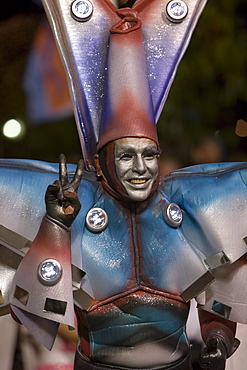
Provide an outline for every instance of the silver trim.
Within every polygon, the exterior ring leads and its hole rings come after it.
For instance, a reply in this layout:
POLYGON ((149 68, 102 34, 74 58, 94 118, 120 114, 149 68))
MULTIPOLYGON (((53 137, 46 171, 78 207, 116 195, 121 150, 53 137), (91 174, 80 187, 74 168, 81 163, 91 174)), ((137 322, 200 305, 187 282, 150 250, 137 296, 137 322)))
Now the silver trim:
POLYGON ((180 0, 171 0, 167 5, 166 9, 166 13, 167 17, 170 21, 178 23, 183 21, 187 15, 188 13, 188 9, 187 5, 184 1, 180 0), (181 3, 181 4, 184 8, 184 13, 180 15, 174 15, 171 9, 173 8, 171 7, 177 3, 181 3))
POLYGON ((73 18, 78 21, 85 21, 89 20, 89 19, 92 15, 93 11, 93 7, 92 3, 88 0, 76 0, 72 3, 71 8, 71 10, 73 18), (77 4, 81 2, 83 2, 87 4, 88 5, 88 9, 87 13, 83 14, 79 12, 78 12, 77 8, 77 4))
POLYGON ((182 215, 182 211, 180 207, 175 203, 171 203, 167 205, 166 206, 163 212, 164 216, 164 218, 167 224, 173 227, 177 227, 181 225, 183 218, 182 216, 181 219, 180 221, 175 221, 172 217, 170 212, 171 208, 175 206, 179 208, 181 212, 181 217, 182 215))
POLYGON ((62 270, 63 270, 61 265, 57 260, 53 259, 49 258, 51 259, 46 259, 41 262, 38 268, 38 274, 39 278, 43 284, 48 285, 54 285, 58 283, 58 282, 61 278, 62 274, 62 270), (52 279, 48 279, 43 276, 42 271, 42 266, 46 263, 51 263, 58 267, 58 272, 57 276, 52 279))
POLYGON ((86 216, 86 225, 88 229, 94 232, 98 232, 102 231, 107 227, 108 223, 108 216, 106 212, 101 208, 97 207, 94 207, 89 210, 86 216), (102 213, 104 217, 104 221, 103 225, 95 226, 90 223, 89 218, 92 212, 96 212, 95 211, 102 213))

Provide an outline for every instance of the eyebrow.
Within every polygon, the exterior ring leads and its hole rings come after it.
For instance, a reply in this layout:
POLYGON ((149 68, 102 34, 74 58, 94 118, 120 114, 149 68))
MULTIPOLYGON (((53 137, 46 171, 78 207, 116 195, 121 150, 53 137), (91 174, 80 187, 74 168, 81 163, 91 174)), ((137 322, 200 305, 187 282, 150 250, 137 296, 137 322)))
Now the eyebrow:
MULTIPOLYGON (((124 144, 120 146, 122 147, 118 149, 116 145, 115 150, 115 151, 124 152, 128 151, 132 152, 130 151, 134 151, 136 150, 136 146, 133 144, 124 144)), ((143 147, 143 152, 148 151, 156 151, 158 152, 157 146, 155 144, 151 144, 151 146, 149 146, 147 145, 144 149, 143 147)))
POLYGON ((156 147, 152 148, 148 148, 143 151, 144 153, 148 153, 157 154, 157 155, 161 153, 161 151, 156 147))

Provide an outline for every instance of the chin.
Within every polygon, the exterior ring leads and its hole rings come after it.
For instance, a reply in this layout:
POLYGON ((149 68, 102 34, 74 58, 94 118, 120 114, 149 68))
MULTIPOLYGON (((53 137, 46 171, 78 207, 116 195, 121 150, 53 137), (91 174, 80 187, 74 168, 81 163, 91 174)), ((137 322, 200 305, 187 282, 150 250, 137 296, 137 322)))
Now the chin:
POLYGON ((144 191, 146 192, 137 191, 135 192, 128 192, 128 196, 132 199, 131 200, 140 202, 145 201, 148 197, 150 193, 150 191, 148 192, 144 191))

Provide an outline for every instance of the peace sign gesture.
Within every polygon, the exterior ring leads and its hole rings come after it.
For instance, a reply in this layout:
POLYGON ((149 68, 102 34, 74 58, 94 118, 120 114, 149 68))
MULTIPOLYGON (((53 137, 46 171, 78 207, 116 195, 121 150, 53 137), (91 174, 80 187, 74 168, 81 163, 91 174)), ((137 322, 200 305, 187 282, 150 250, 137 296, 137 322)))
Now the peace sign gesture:
POLYGON ((67 227, 70 227, 80 210, 81 206, 80 202, 78 198, 77 192, 82 176, 84 167, 84 163, 82 159, 78 162, 76 171, 73 178, 71 182, 68 181, 68 177, 66 163, 66 158, 62 153, 59 158, 59 180, 55 180, 54 184, 48 186, 45 197, 46 207, 46 211, 49 216, 62 223, 67 227))

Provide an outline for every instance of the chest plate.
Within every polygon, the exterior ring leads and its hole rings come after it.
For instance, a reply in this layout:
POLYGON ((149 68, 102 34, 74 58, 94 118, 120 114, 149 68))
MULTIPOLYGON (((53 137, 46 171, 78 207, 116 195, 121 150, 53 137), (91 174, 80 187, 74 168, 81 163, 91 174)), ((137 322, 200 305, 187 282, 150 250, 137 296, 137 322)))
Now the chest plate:
MULTIPOLYGON (((107 227, 102 232, 94 232, 85 227, 82 240, 82 268, 86 274, 82 282, 82 287, 94 298, 99 301, 130 291, 136 290, 142 287, 178 295, 200 276, 205 272, 205 268, 201 261, 201 256, 196 253, 184 235, 180 227, 174 228, 167 224, 163 214, 164 208, 168 201, 160 196, 155 197, 143 212, 127 209, 111 197, 104 195, 92 206, 101 208, 107 213, 109 220, 107 227), (193 271, 190 270, 193 263, 193 271)), ((184 222, 186 222, 186 214, 184 214, 184 222)))

